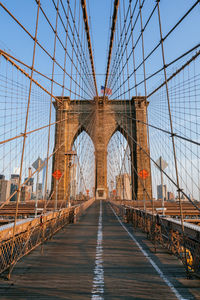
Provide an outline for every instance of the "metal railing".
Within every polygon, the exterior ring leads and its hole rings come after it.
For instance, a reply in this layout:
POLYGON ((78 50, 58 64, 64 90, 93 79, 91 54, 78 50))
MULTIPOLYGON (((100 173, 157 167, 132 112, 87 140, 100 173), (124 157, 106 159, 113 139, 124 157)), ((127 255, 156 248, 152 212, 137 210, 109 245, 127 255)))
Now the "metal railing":
POLYGON ((184 237, 182 233, 182 228, 181 221, 176 219, 168 218, 140 210, 139 209, 126 206, 119 205, 112 201, 111 204, 115 210, 118 215, 122 217, 125 223, 132 223, 134 228, 138 228, 147 234, 148 239, 150 239, 154 245, 156 253, 157 246, 160 245, 166 249, 172 254, 176 256, 181 260, 185 267, 187 274, 191 275, 193 274, 200 277, 200 226, 195 225, 185 222, 184 223, 184 237))
POLYGON ((67 224, 76 222, 80 215, 94 202, 94 197, 80 205, 71 207, 72 208, 66 208, 59 211, 47 213, 46 215, 38 217, 33 219, 29 218, 24 222, 20 221, 16 226, 16 234, 14 238, 14 246, 12 251, 13 240, 12 236, 13 226, 13 222, 7 226, 2 226, 0 234, 0 274, 10 268, 13 268, 18 261, 41 244, 50 238, 64 226, 67 224))

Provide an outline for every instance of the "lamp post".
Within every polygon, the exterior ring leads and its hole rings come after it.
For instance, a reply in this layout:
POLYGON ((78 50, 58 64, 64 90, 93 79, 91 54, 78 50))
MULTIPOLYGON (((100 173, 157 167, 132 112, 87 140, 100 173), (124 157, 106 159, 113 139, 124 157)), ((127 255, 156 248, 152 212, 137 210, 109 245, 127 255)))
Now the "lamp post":
POLYGON ((41 165, 45 162, 40 158, 39 156, 35 162, 34 160, 34 164, 33 162, 32 167, 36 170, 38 170, 37 173, 36 191, 35 209, 35 217, 37 217, 38 202, 39 192, 39 181, 40 171, 45 167, 41 165))
POLYGON ((68 159, 68 166, 67 166, 69 169, 69 179, 68 194, 68 207, 72 206, 71 205, 70 200, 70 191, 71 193, 70 188, 71 172, 72 161, 72 157, 77 155, 76 151, 69 151, 65 153, 65 157, 66 155, 68 159))
POLYGON ((56 170, 52 175, 54 177, 56 181, 56 190, 55 201, 55 205, 54 210, 57 211, 57 207, 58 195, 58 180, 61 178, 62 174, 60 170, 56 170))

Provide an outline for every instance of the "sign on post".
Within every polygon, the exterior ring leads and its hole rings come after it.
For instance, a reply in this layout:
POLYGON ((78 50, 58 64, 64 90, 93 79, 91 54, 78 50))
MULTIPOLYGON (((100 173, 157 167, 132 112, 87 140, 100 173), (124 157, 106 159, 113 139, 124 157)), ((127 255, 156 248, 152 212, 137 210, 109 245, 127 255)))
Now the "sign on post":
POLYGON ((59 180, 62 175, 61 171, 59 170, 58 170, 54 171, 55 172, 51 175, 57 180, 59 180))
POLYGON ((56 180, 56 192, 55 207, 55 212, 57 209, 57 201, 58 187, 58 181, 62 175, 62 174, 60 170, 56 170, 52 175, 56 180))
POLYGON ((144 169, 143 169, 138 173, 140 174, 138 174, 140 178, 145 179, 149 176, 149 173, 144 169))
POLYGON ((42 169, 45 167, 41 165, 45 162, 39 157, 38 156, 37 160, 34 161, 32 165, 35 170, 39 169, 38 168, 42 169))

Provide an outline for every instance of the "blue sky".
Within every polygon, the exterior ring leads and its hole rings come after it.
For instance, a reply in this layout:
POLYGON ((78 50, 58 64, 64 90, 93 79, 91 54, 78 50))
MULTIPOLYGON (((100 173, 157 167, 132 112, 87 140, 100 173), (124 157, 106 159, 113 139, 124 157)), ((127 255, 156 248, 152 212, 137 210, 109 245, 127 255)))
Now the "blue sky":
MULTIPOLYGON (((91 26, 92 30, 91 35, 93 43, 95 65, 97 74, 105 74, 107 59, 107 53, 110 31, 109 25, 110 23, 110 14, 114 8, 111 9, 113 1, 109 0, 88 0, 88 12, 91 16, 91 26)), ((166 42, 166 60, 170 61, 182 52, 186 51, 190 45, 194 45, 199 42, 200 14, 200 4, 182 24, 166 42)), ((32 51, 32 44, 29 37, 19 29, 18 25, 14 24, 10 17, 1 9, 0 12, 0 25, 2 29, 0 36, 0 47, 11 50, 17 57, 22 59, 29 64, 31 63, 32 51)), ((165 35, 195 1, 181 0, 160 1, 160 6, 162 22, 163 35, 165 35)), ((36 12, 36 8, 35 1, 29 0, 22 0, 18 1, 12 0, 5 0, 1 2, 6 5, 30 32, 34 35, 34 28, 36 12)), ((144 36, 145 42, 145 52, 148 53, 159 39, 157 21, 157 15, 156 13, 151 25, 144 36)), ((53 40, 44 22, 43 21, 39 31, 39 37, 49 49, 53 49, 53 40)), ((158 58, 160 54, 157 51, 148 64, 147 62, 147 74, 150 74, 158 65, 158 58)), ((52 8, 49 0, 48 4, 44 1, 40 1, 49 14, 53 23, 55 22, 55 16, 52 15, 52 8)), ((42 51, 40 54, 40 64, 44 64, 43 69, 46 69, 46 73, 51 73, 48 60, 42 57, 42 51)), ((144 14, 143 18, 145 23, 145 16, 147 16, 152 6, 152 1, 146 0, 144 10, 144 14)), ((103 75, 97 75, 98 89, 104 83, 105 79, 103 75)), ((141 60, 140 53, 138 53, 136 60, 141 60)), ((120 1, 121 8, 124 1, 120 1)), ((125 0, 126 5, 130 2, 125 0)), ((137 76, 142 78, 142 74, 137 76)))
MULTIPOLYGON (((99 1, 97 0, 89 0, 88 3, 90 8, 92 27, 92 33, 94 49, 96 72, 97 74, 105 72, 107 60, 108 38, 108 33, 110 18, 111 5, 114 1, 106 0, 99 1)), ((200 5, 194 9, 190 16, 185 19, 179 29, 179 26, 166 42, 166 61, 169 62, 189 49, 192 45, 196 45, 199 41, 200 15, 200 5)), ((163 37, 168 32, 196 1, 179 0, 160 1, 160 7, 162 23, 163 37)), ((158 19, 157 12, 150 22, 152 22, 144 36, 145 50, 146 53, 151 50, 159 39, 158 24, 157 26, 158 19)), ((146 67, 148 74, 152 73, 160 61, 160 55, 157 51, 146 67)), ((152 1, 147 0, 144 8, 143 19, 144 24, 152 5, 152 1)), ((158 75, 157 82, 151 82, 149 89, 160 80, 164 73, 158 75)), ((97 76, 99 87, 104 80, 105 80, 103 76, 97 76)), ((120 1, 121 9, 124 1, 120 1)), ((141 60, 140 53, 137 60, 141 60)), ((125 1, 126 6, 130 1, 125 1)), ((142 78, 143 74, 138 76, 142 78)))
MULTIPOLYGON (((200 68, 199 59, 170 83, 170 98, 173 109, 173 120, 176 131, 195 140, 199 140, 199 92, 195 86, 199 86, 199 72, 200 68), (194 78, 190 81, 184 82, 188 78, 194 78)), ((23 132, 26 106, 28 86, 28 80, 23 81, 23 89, 12 83, 21 83, 21 77, 15 69, 4 62, 0 65, 1 75, 1 92, 0 99, 1 103, 0 122, 1 135, 5 138, 12 137, 23 132), (6 127, 6 123, 11 124, 6 127)), ((110 18, 113 10, 112 6, 114 1, 108 0, 88 0, 88 16, 90 14, 91 34, 98 88, 100 94, 100 86, 104 85, 108 46, 110 34, 110 18)), ((200 42, 200 5, 198 4, 192 12, 166 40, 164 44, 166 60, 167 64, 200 42)), ((31 66, 33 44, 31 40, 8 15, 4 10, 0 7, 0 48, 9 52, 31 66)), ((168 32, 196 1, 182 0, 161 0, 160 5, 163 35, 164 37, 168 32)), ((2 0, 2 2, 29 31, 33 36, 37 9, 35 0, 2 0)), ((29 130, 48 124, 49 96, 34 86, 32 106, 32 111, 30 115, 29 130)), ((161 124, 163 128, 169 130, 169 121, 165 90, 163 89, 150 98, 149 113, 151 124, 156 125, 161 124)), ((166 146, 171 142, 160 133, 150 130, 151 154, 156 161, 162 152, 164 159, 172 160, 171 145, 168 152, 166 146), (157 142, 164 140, 163 148, 158 151, 157 142)), ((189 144, 181 144, 177 143, 179 163, 184 162, 184 167, 180 166, 180 170, 188 169, 188 160, 184 159, 187 155, 190 160, 194 159, 189 168, 193 177, 197 178, 196 185, 199 175, 194 166, 199 160, 198 150, 189 144)), ((37 157, 39 150, 43 159, 45 155, 44 150, 48 130, 44 130, 38 138, 36 133, 32 139, 27 140, 29 150, 33 147, 34 151, 27 151, 26 156, 26 169, 37 157)), ((146 55, 150 52, 159 40, 158 16, 156 11, 144 34, 144 50, 146 55)), ((44 17, 40 14, 39 23, 38 40, 53 53, 53 34, 46 23, 44 17)), ((21 148, 21 144, 10 143, 8 148, 1 151, 4 162, 4 169, 10 164, 9 170, 20 165, 15 159, 21 148)), ((51 75, 52 69, 52 62, 37 46, 36 63, 36 68, 47 75, 51 75)), ((146 76, 150 75, 162 65, 161 47, 146 62, 146 76)), ((41 0, 42 5, 49 17, 53 25, 55 25, 55 10, 52 5, 52 1, 41 0)), ((147 94, 164 79, 163 71, 147 82, 147 94)), ((145 23, 155 2, 151 0, 146 0, 143 10, 143 23, 145 23)), ((168 76, 189 59, 197 50, 167 69, 168 76)), ((37 80, 50 91, 50 83, 39 76, 34 75, 37 80)), ((57 59, 61 65, 63 62, 63 51, 58 44, 57 49, 57 59)), ((62 73, 56 66, 55 71, 55 80, 62 82, 62 73)), ((136 64, 140 63, 142 59, 141 46, 136 51, 136 64)), ((138 82, 143 79, 143 68, 141 67, 137 73, 138 82)), ((54 95, 61 95, 62 89, 54 86, 54 95)), ((144 96, 144 85, 139 85, 138 92, 144 96)), ((140 32, 139 24, 134 34, 135 41, 140 32)), ((68 59, 67 64, 67 71, 71 73, 71 65, 68 59)), ((69 90, 70 80, 66 79, 65 85, 69 90)), ((120 10, 122 15, 123 0, 120 0, 120 10)), ((126 10, 130 1, 124 0, 126 10)), ((134 85, 133 76, 130 80, 130 86, 134 85)), ((134 69, 131 61, 129 73, 134 69)), ((131 97, 136 94, 133 88, 130 95, 131 97)), ((132 49, 130 44, 127 48, 129 54, 132 49)), ((59 24, 59 32, 62 37, 63 33, 59 24)), ((188 174, 183 180, 190 181, 188 174)), ((52 123, 56 117, 53 110, 52 123)), ((65 95, 69 96, 69 91, 65 89, 65 95)), ((53 148, 53 136, 54 132, 52 129, 52 150, 53 148)), ((82 93, 82 96, 88 99, 88 95, 82 93)), ((70 2, 73 8, 75 0, 70 2)), ((72 90, 77 89, 72 83, 72 90)), ((114 46, 113 52, 114 56, 116 49, 114 46)), ((70 53, 72 47, 68 46, 70 53)), ((114 92, 117 87, 112 87, 114 92)), ((125 97, 130 96, 126 92, 125 97)), ((118 25, 116 32, 120 29, 118 25)), ((75 98, 74 93, 71 98, 75 98)))

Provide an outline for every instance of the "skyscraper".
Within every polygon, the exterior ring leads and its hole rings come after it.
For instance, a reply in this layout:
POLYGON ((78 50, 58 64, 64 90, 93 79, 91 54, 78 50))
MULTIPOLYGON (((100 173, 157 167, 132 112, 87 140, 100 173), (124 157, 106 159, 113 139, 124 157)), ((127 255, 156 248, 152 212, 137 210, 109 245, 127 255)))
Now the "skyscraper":
POLYGON ((10 194, 10 190, 11 182, 9 180, 5 180, 5 176, 4 175, 0 175, 0 202, 4 202, 9 198, 10 194))
POLYGON ((131 178, 129 174, 127 173, 123 173, 125 174, 121 174, 117 176, 116 177, 116 187, 117 197, 119 197, 121 199, 130 200, 132 199, 131 184, 131 178))
POLYGON ((164 200, 167 200, 167 189, 166 185, 161 186, 163 185, 158 185, 157 188, 157 197, 158 199, 162 199, 162 196, 164 200))
MULTIPOLYGON (((18 190, 19 182, 19 175, 17 174, 11 174, 11 184, 10 193, 11 195, 16 191, 18 190)), ((17 193, 15 193, 10 200, 11 201, 17 201, 17 193)))

